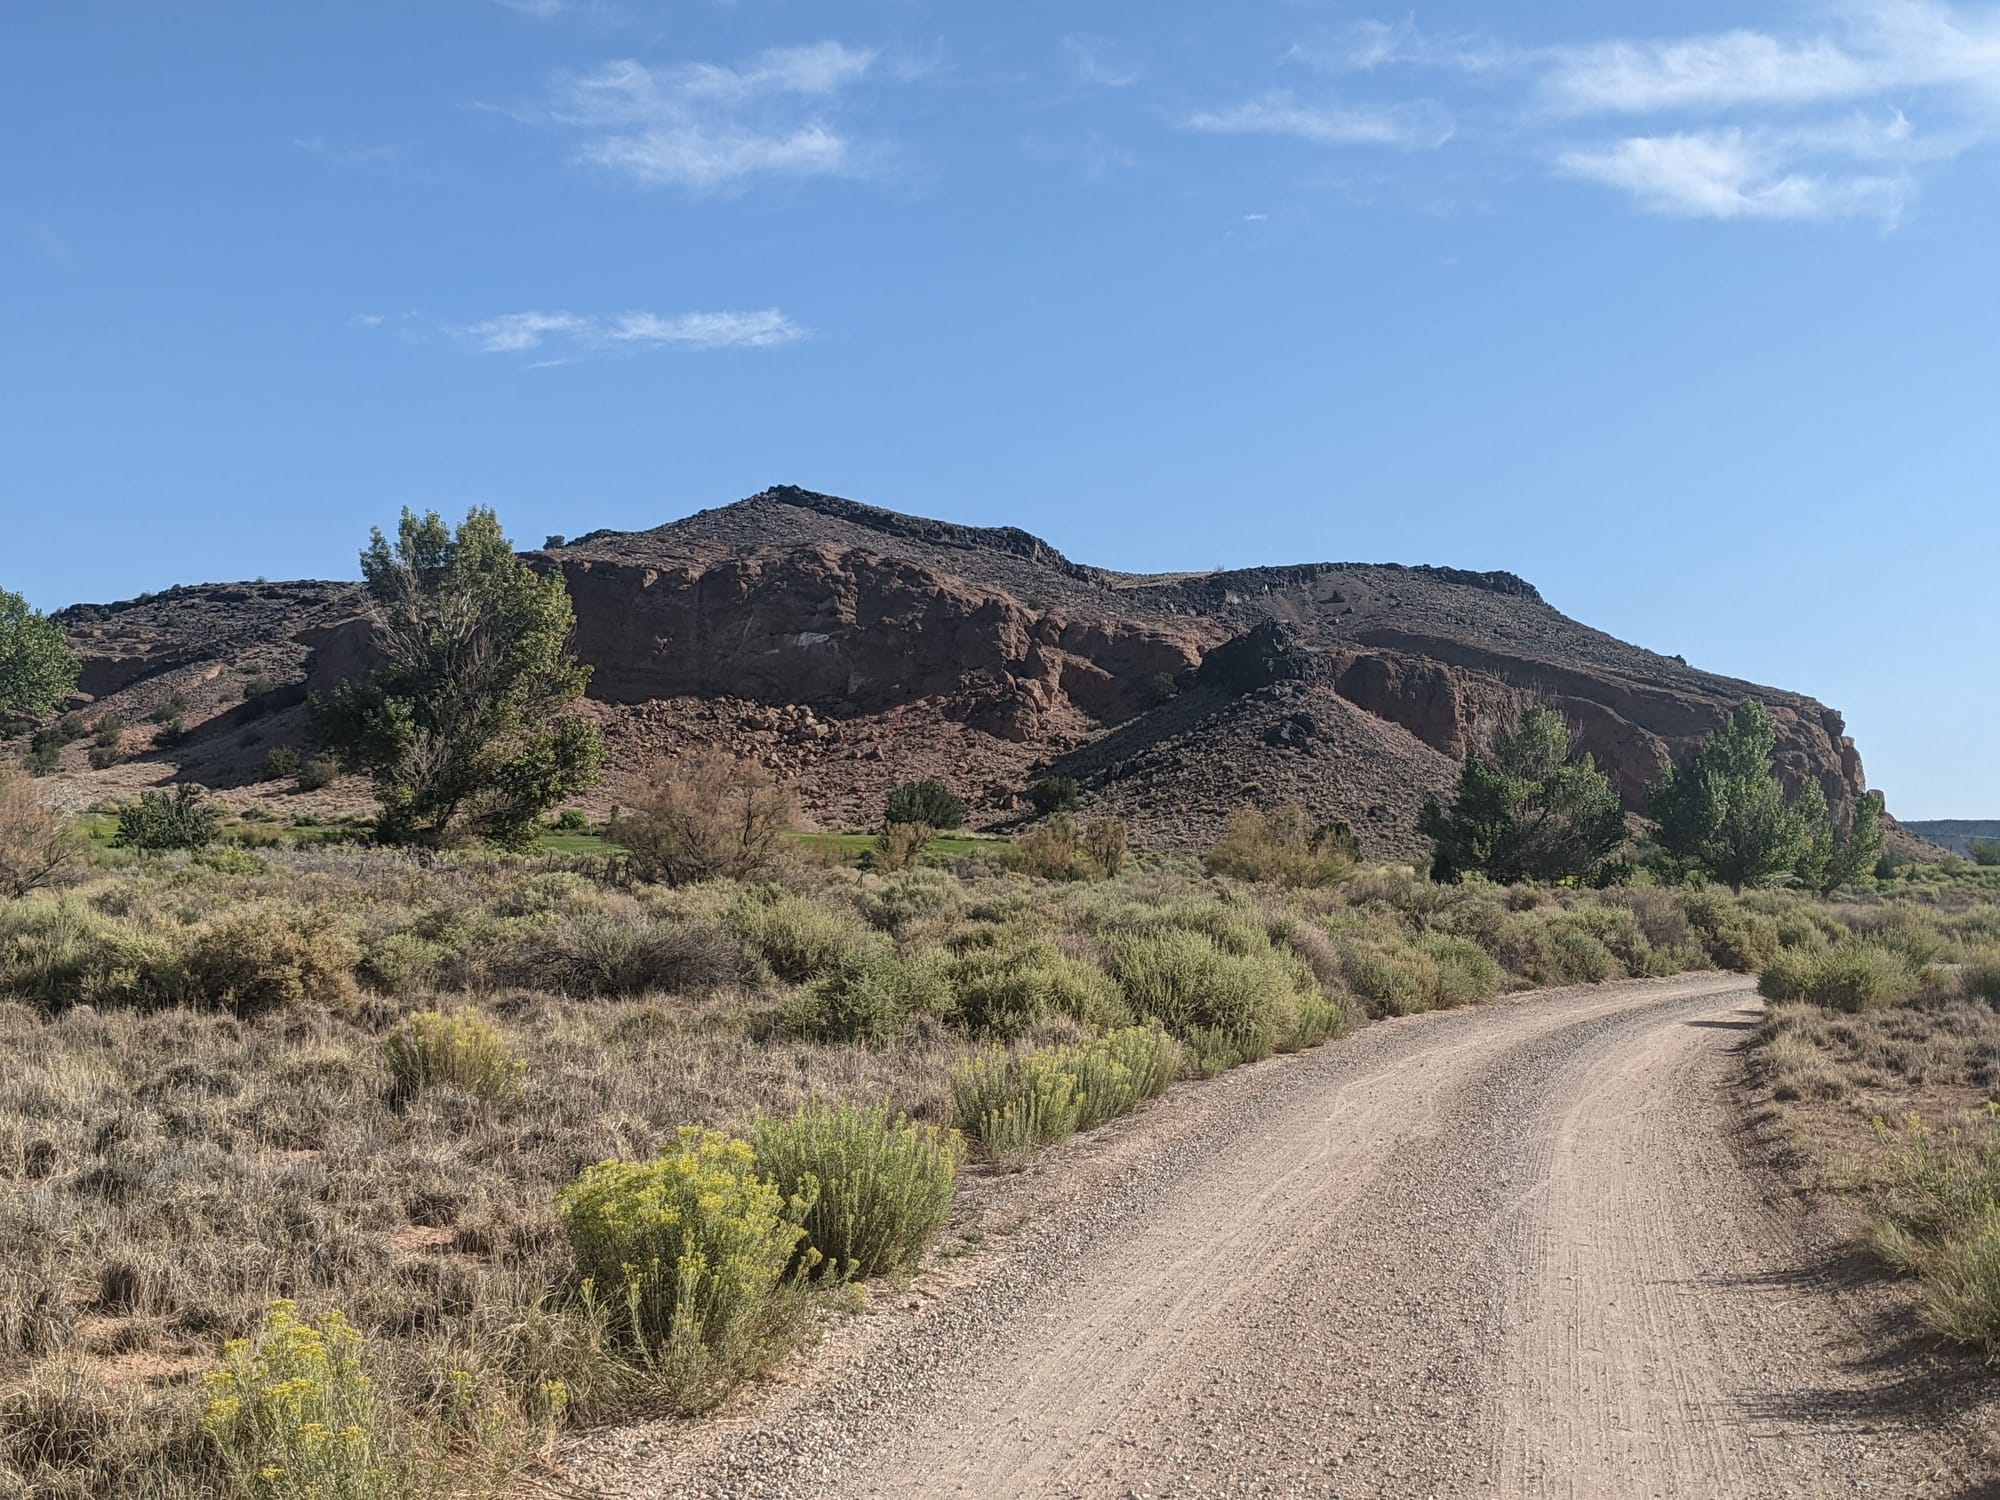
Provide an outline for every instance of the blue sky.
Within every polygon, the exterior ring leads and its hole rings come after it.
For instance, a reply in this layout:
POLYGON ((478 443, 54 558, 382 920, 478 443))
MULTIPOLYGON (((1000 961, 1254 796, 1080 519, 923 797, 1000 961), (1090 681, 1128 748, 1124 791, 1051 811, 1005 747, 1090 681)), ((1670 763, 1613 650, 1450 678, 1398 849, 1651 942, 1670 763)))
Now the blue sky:
POLYGON ((1911 0, 1785 6, 1639 3, 1385 8, 1307 0, 966 5, 896 0, 424 0, 424 4, 11 0, 0 19, 0 439, 1 581, 46 608, 204 579, 351 575, 368 527, 402 507, 495 505, 515 538, 652 525, 786 481, 909 511, 1031 528, 1079 559, 1141 570, 1317 559, 1425 561, 1518 570, 1569 614, 1698 665, 1811 692, 1846 712, 1875 782, 1903 816, 2000 815, 1992 661, 2000 306, 1991 293, 2000 211, 2000 10, 1911 0))

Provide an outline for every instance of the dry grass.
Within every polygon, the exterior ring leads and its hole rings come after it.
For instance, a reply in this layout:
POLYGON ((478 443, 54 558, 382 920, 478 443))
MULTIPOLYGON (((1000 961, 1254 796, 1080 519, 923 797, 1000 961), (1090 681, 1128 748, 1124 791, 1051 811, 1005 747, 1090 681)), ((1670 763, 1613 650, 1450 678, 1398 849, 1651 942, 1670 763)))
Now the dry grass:
MULTIPOLYGON (((338 1308, 366 1339, 386 1411, 450 1435, 462 1388, 519 1444, 546 1430, 557 1388, 565 1421, 598 1420, 645 1398, 603 1317, 583 1302, 555 1199, 591 1163, 654 1157, 688 1124, 740 1131, 813 1100, 887 1104, 923 1123, 950 1125, 952 1070, 988 1046, 1074 1048, 1139 1016, 1175 1028, 1189 1072, 1321 1040, 1373 1012, 1468 1002, 1498 989, 1671 971, 1861 932, 1959 962, 1993 941, 2000 925, 1974 908, 1825 908, 1781 897, 1751 907, 1655 890, 1599 894, 1439 886, 1390 870, 1327 886, 1257 886, 1162 869, 1079 884, 967 864, 889 875, 790 866, 763 884, 630 885, 584 861, 465 857, 432 861, 349 850, 118 863, 72 888, 0 907, 0 1496, 197 1493, 215 1477, 216 1452, 200 1437, 197 1380, 282 1297, 313 1318, 338 1308)), ((1904 1083, 1991 1089, 2000 1046, 1969 1026, 1992 1010, 1962 998, 1933 1010, 1774 1019, 1771 1047, 1804 1097, 1844 1101, 1904 1083)))
MULTIPOLYGON (((1796 1000, 1772 1001, 1758 1038, 1758 1062, 1790 1139, 1823 1187, 1844 1197, 1854 1208, 1860 1236, 1887 1265, 1916 1279, 1916 1309, 1931 1327, 1946 1338, 2000 1352, 2000 1118, 2000 1012, 1984 998, 1985 949, 1954 968, 1930 967, 1906 982, 1916 993, 1903 1003, 1849 1011, 1850 994, 1836 990, 1825 1005, 1796 1000)), ((1886 931, 1895 934, 1896 950, 1876 949, 1877 962, 1894 952, 1908 974, 1906 954, 1943 952, 1957 942, 1945 924, 1916 927, 1881 917, 1855 925, 1869 944, 1886 931)), ((1781 978, 1765 990, 1784 990, 1812 967, 1780 962, 1781 978)), ((1853 949, 1855 939, 1844 939, 1824 956, 1853 949)))

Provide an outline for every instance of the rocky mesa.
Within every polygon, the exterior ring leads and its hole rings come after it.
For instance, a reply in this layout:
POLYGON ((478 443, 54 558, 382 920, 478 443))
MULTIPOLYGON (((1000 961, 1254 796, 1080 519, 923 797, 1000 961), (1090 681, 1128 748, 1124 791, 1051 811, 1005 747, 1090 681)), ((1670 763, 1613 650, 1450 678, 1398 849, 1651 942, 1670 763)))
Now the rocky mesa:
MULTIPOLYGON (((1793 783, 1816 777, 1837 802, 1865 789, 1861 761, 1838 713, 1805 696, 1700 671, 1567 619, 1518 576, 1444 568, 1335 563, 1168 575, 1133 575, 1076 563, 1028 532, 924 520, 789 486, 644 532, 596 532, 529 556, 564 575, 577 608, 576 649, 593 668, 591 699, 615 753, 606 802, 652 757, 707 743, 755 757, 795 784, 806 812, 825 827, 867 825, 892 780, 938 774, 960 786, 988 826, 1019 817, 1024 789, 1044 774, 1077 776, 1088 809, 1126 816, 1142 846, 1188 849, 1211 841, 1235 804, 1301 800, 1318 816, 1346 818, 1376 856, 1412 853, 1416 808, 1529 699, 1558 707, 1636 811, 1646 783, 1752 693, 1780 720, 1783 771, 1793 783)), ((60 616, 86 665, 82 689, 134 719, 170 697, 187 705, 187 737, 153 756, 163 770, 225 786, 246 780, 265 746, 304 734, 298 688, 320 688, 369 667, 371 628, 358 584, 262 583, 189 587, 118 605, 72 607, 60 616), (254 728, 243 721, 245 684, 272 699, 254 728)))

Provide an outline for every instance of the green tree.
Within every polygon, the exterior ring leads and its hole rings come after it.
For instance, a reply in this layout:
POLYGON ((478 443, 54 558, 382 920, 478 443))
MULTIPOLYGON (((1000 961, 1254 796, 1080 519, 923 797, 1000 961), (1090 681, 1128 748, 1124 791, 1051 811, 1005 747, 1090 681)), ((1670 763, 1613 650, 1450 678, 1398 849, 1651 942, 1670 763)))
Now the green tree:
POLYGON ((1882 792, 1869 790, 1836 811, 1830 808, 1821 785, 1814 780, 1804 786, 1794 804, 1809 826, 1809 839, 1796 869, 1801 881, 1825 895, 1873 870, 1885 844, 1885 831, 1880 823, 1886 807, 1882 792))
POLYGON ((1420 818, 1420 830, 1433 841, 1432 878, 1451 881, 1475 871, 1499 882, 1597 879, 1626 836, 1623 812, 1617 791, 1588 754, 1576 755, 1561 715, 1531 703, 1498 742, 1491 760, 1475 755, 1467 759, 1449 810, 1429 799, 1420 818))
POLYGON ((80 667, 61 627, 30 607, 22 595, 0 589, 0 721, 43 718, 76 688, 80 667))
POLYGON ((924 824, 937 831, 948 831, 962 827, 966 814, 966 805, 963 799, 935 778, 916 781, 901 783, 892 788, 887 801, 885 822, 889 824, 924 824))
POLYGON ((1655 837, 1668 873, 1681 876, 1696 872, 1728 885, 1737 892, 1810 867, 1816 839, 1827 818, 1826 800, 1817 782, 1809 782, 1797 797, 1788 799, 1773 766, 1777 724, 1761 701, 1746 698, 1733 710, 1727 722, 1647 790, 1649 810, 1656 822, 1655 837))
POLYGON ((314 713, 321 735, 347 766, 371 774, 382 807, 376 834, 386 842, 439 846, 470 834, 512 848, 531 842, 539 815, 594 782, 605 754, 596 725, 564 711, 581 695, 589 675, 567 647, 575 615, 562 577, 539 575, 520 561, 491 509, 473 508, 454 533, 433 511, 420 518, 405 509, 393 545, 378 528, 360 559, 386 664, 368 680, 315 699, 314 713))

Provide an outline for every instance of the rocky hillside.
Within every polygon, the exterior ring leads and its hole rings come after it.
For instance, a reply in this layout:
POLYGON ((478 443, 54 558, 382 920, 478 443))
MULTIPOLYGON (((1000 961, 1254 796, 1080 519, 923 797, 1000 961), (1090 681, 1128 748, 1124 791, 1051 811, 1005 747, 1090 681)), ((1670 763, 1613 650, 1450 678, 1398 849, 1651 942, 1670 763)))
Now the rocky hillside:
MULTIPOLYGON (((1558 706, 1636 810, 1644 784, 1753 691, 1777 714, 1786 776, 1819 778, 1838 799, 1864 787, 1861 763, 1837 713, 1803 696, 1708 674, 1570 621, 1515 575, 1386 565, 1322 564, 1162 576, 1129 575, 1075 563, 1025 531, 954 526, 784 486, 644 533, 596 532, 529 558, 566 576, 578 614, 577 650, 594 668, 591 693, 616 757, 606 803, 648 759, 696 743, 720 743, 793 779, 807 811, 826 827, 867 825, 892 780, 938 774, 970 794, 985 825, 1019 817, 1021 792, 1042 774, 1073 774, 1086 785, 1086 808, 1126 815, 1141 846, 1189 847, 1209 841, 1237 802, 1301 800, 1321 816, 1347 818, 1376 855, 1412 850, 1416 809, 1529 698, 1558 706)), ((73 607, 61 616, 85 662, 84 689, 135 721, 178 695, 190 735, 152 763, 218 786, 249 782, 269 745, 302 737, 303 711, 287 700, 368 668, 371 632, 358 586, 335 582, 186 587, 123 605, 73 607)))

